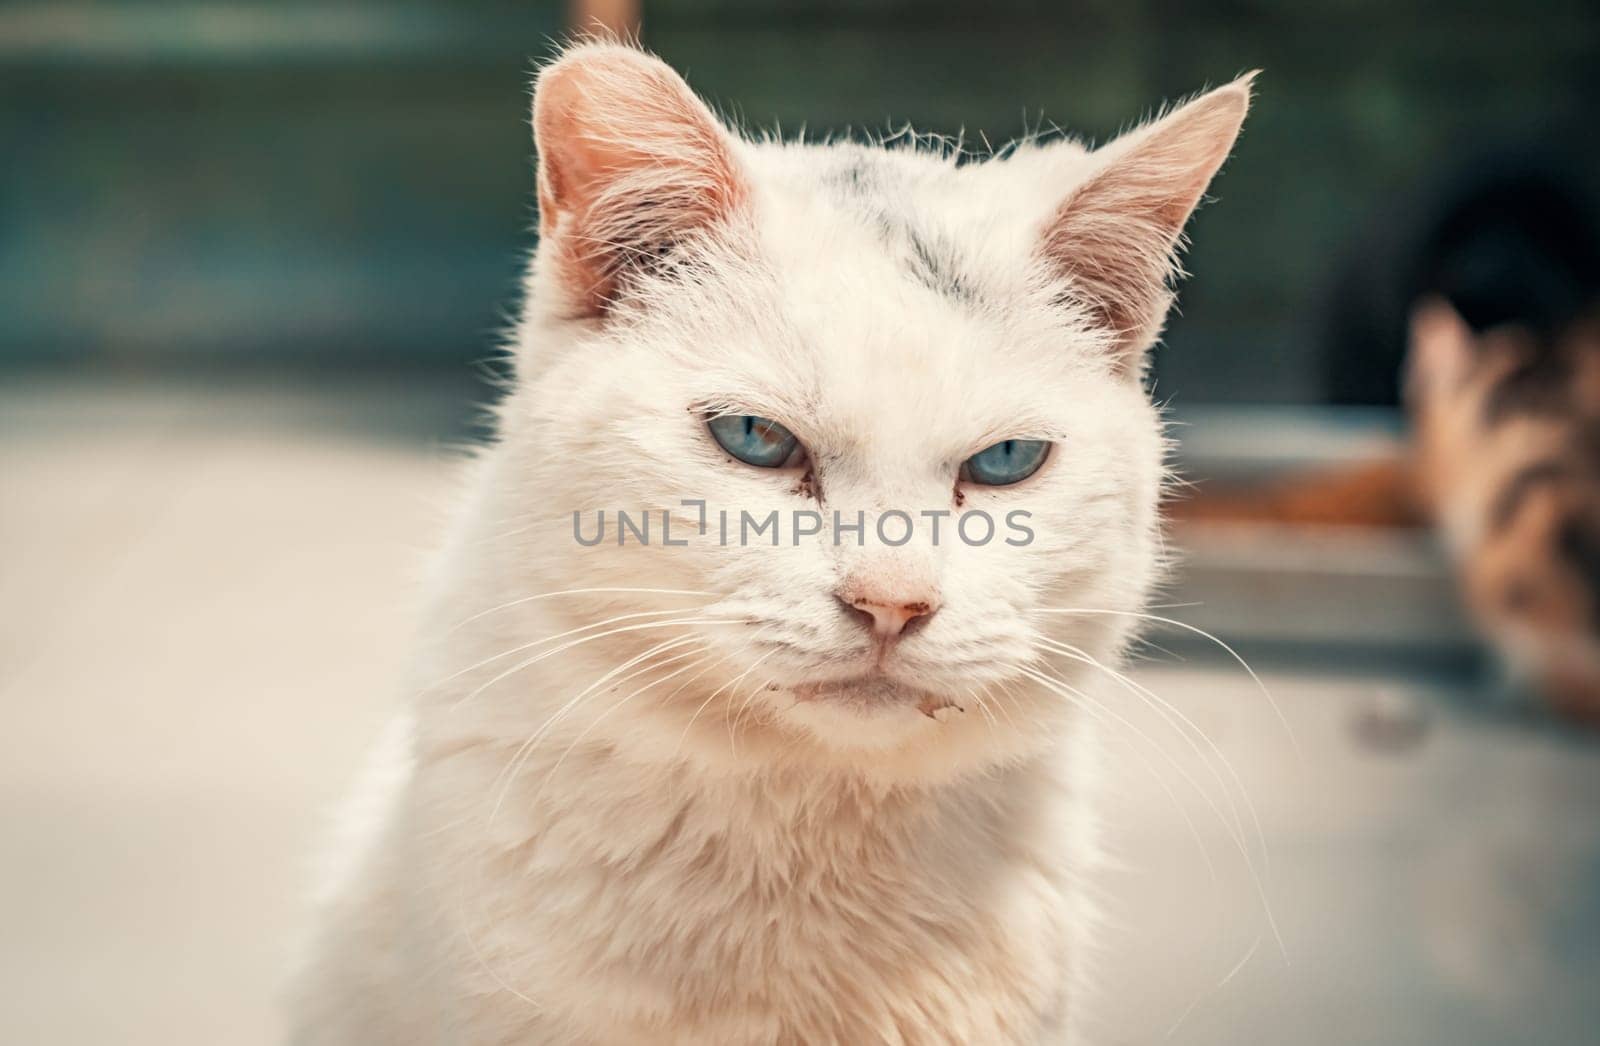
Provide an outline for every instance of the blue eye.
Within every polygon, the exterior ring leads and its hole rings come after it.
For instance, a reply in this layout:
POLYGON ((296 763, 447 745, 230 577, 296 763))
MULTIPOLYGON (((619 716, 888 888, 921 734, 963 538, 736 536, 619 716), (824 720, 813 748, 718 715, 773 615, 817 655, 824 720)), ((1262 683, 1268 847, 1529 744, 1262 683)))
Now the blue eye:
POLYGON ((796 437, 783 426, 772 420, 752 415, 719 415, 708 420, 708 427, 713 437, 720 446, 740 461, 760 468, 774 468, 797 463, 803 452, 796 437))
POLYGON ((1000 486, 1017 483, 1036 472, 1048 455, 1051 445, 1048 441, 1015 439, 999 442, 972 456, 964 462, 961 471, 962 478, 977 484, 1000 486))

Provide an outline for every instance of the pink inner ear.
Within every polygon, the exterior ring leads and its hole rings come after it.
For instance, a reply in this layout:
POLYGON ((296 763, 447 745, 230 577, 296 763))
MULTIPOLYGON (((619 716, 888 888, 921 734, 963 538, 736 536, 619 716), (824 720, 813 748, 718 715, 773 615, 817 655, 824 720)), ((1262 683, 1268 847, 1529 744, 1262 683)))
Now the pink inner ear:
POLYGON ((1186 221, 1231 148, 1249 104, 1248 77, 1214 91, 1105 147, 1102 167, 1064 203, 1046 230, 1042 253, 1069 279, 1075 295, 1113 335, 1125 365, 1148 347, 1158 333, 1170 303, 1169 280, 1177 271, 1176 250, 1186 221))
POLYGON ((739 207, 745 196, 727 133, 678 75, 657 59, 621 45, 597 44, 578 46, 540 74, 534 105, 534 124, 540 158, 539 191, 541 237, 559 269, 576 315, 600 315, 613 302, 629 272, 660 258, 685 238, 706 233, 739 207))

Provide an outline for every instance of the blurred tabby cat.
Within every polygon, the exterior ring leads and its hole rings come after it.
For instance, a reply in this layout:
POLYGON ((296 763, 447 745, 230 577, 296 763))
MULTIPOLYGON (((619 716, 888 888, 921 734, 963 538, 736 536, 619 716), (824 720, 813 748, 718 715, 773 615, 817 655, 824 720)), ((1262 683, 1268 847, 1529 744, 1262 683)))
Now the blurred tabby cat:
POLYGON ((1466 606, 1507 669, 1563 713, 1600 721, 1600 239, 1582 195, 1540 163, 1478 161, 1461 184, 1440 190, 1433 216, 1396 264, 1384 265, 1365 255, 1342 292, 1330 344, 1335 395, 1370 400, 1385 367, 1398 370, 1411 432, 1405 460, 1376 461, 1251 492, 1225 492, 1179 505, 1176 514, 1193 519, 1253 519, 1300 523, 1437 526, 1454 562, 1466 606), (1404 364, 1396 368, 1400 340, 1390 329, 1403 330, 1404 364), (1397 297, 1402 307, 1387 317, 1384 300, 1397 297))

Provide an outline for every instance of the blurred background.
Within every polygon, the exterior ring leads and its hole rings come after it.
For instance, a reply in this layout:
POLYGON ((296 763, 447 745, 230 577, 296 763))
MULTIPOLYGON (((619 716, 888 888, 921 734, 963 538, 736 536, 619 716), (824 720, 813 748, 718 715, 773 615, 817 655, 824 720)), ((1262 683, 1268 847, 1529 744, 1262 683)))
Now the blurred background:
MULTIPOLYGON (((1591 732, 1514 695, 1472 625, 1425 511, 1275 516, 1248 492, 1403 460, 1409 435, 1400 402, 1407 311, 1422 290, 1416 259, 1467 183, 1484 171, 1536 169, 1576 201, 1600 195, 1600 7, 1578 0, 1298 0, 964 2, 741 0, 170 2, 163 0, 2 0, 0 21, 0 765, 0 1040, 21 1043, 271 1043, 279 1032, 274 1000, 325 807, 345 785, 401 683, 417 578, 448 504, 454 462, 478 438, 534 222, 530 71, 577 24, 630 29, 748 127, 883 134, 907 123, 979 146, 1056 123, 1101 141, 1167 100, 1261 67, 1260 96, 1235 154, 1194 223, 1181 308, 1157 357, 1153 389, 1174 413, 1189 490, 1176 538, 1184 560, 1162 612, 1227 639, 1263 674, 1289 730, 1227 653, 1176 625, 1157 634, 1137 677, 1183 709, 1225 753, 1260 812, 1270 867, 1236 853, 1220 820, 1142 769, 1113 784, 1111 842, 1126 864, 1113 883, 1097 1025, 1105 1042, 1560 1043, 1593 1041, 1600 1006, 1600 748, 1591 732)), ((1158 758, 1202 774, 1210 765, 1170 734, 1158 758)))

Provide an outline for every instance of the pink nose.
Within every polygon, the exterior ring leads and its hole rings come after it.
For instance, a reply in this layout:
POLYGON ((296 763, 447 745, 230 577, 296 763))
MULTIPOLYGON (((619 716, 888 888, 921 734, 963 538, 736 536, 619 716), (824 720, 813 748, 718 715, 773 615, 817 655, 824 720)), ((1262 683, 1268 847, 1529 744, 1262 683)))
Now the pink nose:
POLYGON ((882 601, 868 597, 848 597, 842 594, 837 597, 842 605, 852 612, 857 618, 877 636, 887 639, 899 637, 912 628, 923 623, 936 612, 938 606, 927 600, 902 602, 892 601, 882 601))

